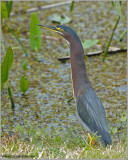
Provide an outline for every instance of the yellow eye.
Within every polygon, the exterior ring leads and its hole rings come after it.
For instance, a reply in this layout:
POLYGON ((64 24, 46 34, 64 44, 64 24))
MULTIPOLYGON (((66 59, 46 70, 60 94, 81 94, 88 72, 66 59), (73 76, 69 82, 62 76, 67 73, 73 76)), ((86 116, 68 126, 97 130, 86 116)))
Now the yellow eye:
POLYGON ((56 29, 60 31, 60 32, 65 31, 61 28, 56 27, 56 29))

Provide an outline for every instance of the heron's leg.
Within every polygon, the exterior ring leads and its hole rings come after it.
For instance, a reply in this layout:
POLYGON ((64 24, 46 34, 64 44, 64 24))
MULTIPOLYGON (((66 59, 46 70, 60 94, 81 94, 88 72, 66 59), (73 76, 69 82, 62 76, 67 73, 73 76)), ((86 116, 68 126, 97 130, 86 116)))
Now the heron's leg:
POLYGON ((89 132, 88 135, 89 143, 90 147, 94 148, 93 147, 95 143, 95 137, 92 137, 89 132))

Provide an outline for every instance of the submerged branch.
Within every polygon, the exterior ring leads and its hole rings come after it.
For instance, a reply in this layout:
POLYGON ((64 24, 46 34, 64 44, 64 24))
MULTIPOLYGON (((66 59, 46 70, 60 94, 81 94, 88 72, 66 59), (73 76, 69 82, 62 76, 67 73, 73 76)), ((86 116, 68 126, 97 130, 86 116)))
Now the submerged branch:
MULTIPOLYGON (((34 12, 40 11, 41 10, 48 9, 61 6, 63 5, 67 5, 73 2, 72 1, 72 0, 69 0, 65 2, 61 2, 57 3, 44 6, 33 8, 29 9, 24 13, 29 13, 27 14, 34 12)), ((20 14, 25 12, 23 11, 20 12, 20 10, 18 13, 14 12, 9 15, 14 16, 15 16, 19 13, 20 14)), ((74 0, 76 2, 85 2, 85 0, 74 0)))
MULTIPOLYGON (((125 52, 128 50, 126 48, 124 49, 119 48, 115 47, 109 47, 108 54, 112 54, 121 52, 125 52)), ((99 55, 104 52, 103 49, 102 51, 90 52, 89 52, 84 56, 94 56, 99 55)), ((70 56, 66 56, 66 57, 57 58, 58 60, 63 62, 70 59, 70 56)))
MULTIPOLYGON (((125 52, 128 50, 126 48, 122 49, 123 48, 114 47, 110 47, 109 45, 108 54, 112 54, 121 52, 125 52)), ((49 36, 42 35, 42 39, 43 38, 47 40, 51 40, 58 41, 61 43, 67 43, 67 41, 65 39, 57 38, 49 36)), ((104 50, 100 50, 98 51, 93 52, 89 52, 84 56, 92 56, 101 55, 99 54, 104 53, 104 50)), ((58 58, 56 58, 60 61, 65 61, 71 58, 69 57, 71 56, 67 56, 58 58)), ((98 45, 100 44, 96 45, 95 46, 99 49, 103 48, 102 45, 98 45)))

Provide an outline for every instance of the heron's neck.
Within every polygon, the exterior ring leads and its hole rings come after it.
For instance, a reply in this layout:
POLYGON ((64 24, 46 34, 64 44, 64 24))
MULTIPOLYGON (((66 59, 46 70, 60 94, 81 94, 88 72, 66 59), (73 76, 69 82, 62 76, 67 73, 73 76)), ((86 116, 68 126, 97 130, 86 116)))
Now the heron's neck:
POLYGON ((81 93, 82 95, 82 91, 85 91, 88 87, 90 84, 87 76, 85 63, 84 60, 84 51, 82 45, 76 41, 77 42, 70 43, 70 54, 71 62, 72 78, 73 84, 74 94, 76 98, 77 98, 77 96, 81 93))

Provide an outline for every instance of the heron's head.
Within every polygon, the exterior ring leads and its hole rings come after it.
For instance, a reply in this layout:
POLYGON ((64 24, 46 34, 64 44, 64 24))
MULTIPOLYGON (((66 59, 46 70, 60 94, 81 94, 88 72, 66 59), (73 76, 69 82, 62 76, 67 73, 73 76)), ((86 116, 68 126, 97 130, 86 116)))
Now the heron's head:
POLYGON ((69 43, 73 43, 75 41, 79 42, 81 45, 81 42, 75 31, 70 27, 63 25, 57 25, 56 27, 47 25, 38 25, 41 26, 43 28, 49 29, 60 34, 60 35, 66 39, 69 43))

